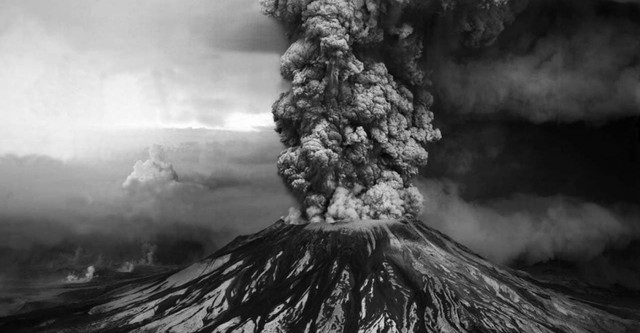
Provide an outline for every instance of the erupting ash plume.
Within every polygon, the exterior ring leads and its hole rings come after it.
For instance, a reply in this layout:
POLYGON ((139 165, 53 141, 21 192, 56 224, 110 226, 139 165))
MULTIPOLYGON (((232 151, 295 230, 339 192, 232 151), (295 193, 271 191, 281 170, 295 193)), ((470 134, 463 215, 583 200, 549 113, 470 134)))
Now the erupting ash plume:
POLYGON ((520 194, 515 194, 511 197, 481 202, 466 201, 460 196, 458 184, 444 180, 427 180, 419 183, 426 197, 424 219, 427 223, 469 247, 475 252, 497 263, 510 264, 517 260, 526 264, 533 264, 554 259, 573 261, 590 260, 610 248, 623 247, 631 241, 640 237, 640 210, 635 206, 607 207, 578 199, 559 195, 548 197, 520 194))
POLYGON ((421 35, 411 24, 398 21, 399 15, 410 3, 399 1, 350 1, 346 0, 286 1, 262 0, 262 6, 266 13, 294 27, 292 32, 297 39, 281 58, 281 74, 292 83, 292 87, 273 105, 273 113, 282 141, 288 148, 280 154, 278 162, 279 173, 293 192, 301 198, 304 217, 313 222, 371 218, 397 218, 406 214, 415 215, 420 211, 422 198, 416 187, 411 184, 411 179, 427 161, 426 143, 440 139, 440 132, 432 126, 433 113, 429 110, 433 99, 425 88, 425 75, 419 68, 417 62, 422 53, 421 35))
POLYGON ((286 24, 294 41, 281 60, 281 74, 293 84, 273 106, 274 119, 286 149, 279 157, 278 168, 280 174, 302 203, 302 217, 312 221, 331 221, 364 218, 391 218, 419 213, 422 198, 410 180, 427 161, 426 145, 441 138, 440 132, 432 123, 433 95, 443 113, 459 115, 500 113, 537 122, 558 121, 604 120, 638 114, 639 95, 637 50, 640 45, 632 11, 623 6, 635 6, 635 2, 594 1, 460 0, 416 1, 360 0, 261 0, 264 12, 286 24))

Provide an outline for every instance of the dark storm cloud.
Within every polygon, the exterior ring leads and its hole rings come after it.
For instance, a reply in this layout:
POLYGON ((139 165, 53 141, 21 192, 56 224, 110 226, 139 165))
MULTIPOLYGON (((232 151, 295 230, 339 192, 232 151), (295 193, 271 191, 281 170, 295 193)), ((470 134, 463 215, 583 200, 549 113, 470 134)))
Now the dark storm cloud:
POLYGON ((640 143, 637 139, 637 130, 632 121, 625 120, 601 126, 582 124, 565 125, 520 123, 516 124, 503 121, 451 121, 442 131, 447 139, 432 147, 431 164, 424 169, 421 190, 425 196, 424 221, 446 233, 489 259, 505 263, 517 262, 530 264, 555 259, 580 262, 600 256, 607 249, 623 247, 631 241, 640 239, 640 143))
MULTIPOLYGON (((640 116, 640 62, 637 55, 640 50, 640 12, 636 5, 608 3, 601 1, 564 1, 530 1, 526 9, 518 13, 513 23, 506 24, 504 29, 490 46, 483 45, 472 50, 458 47, 434 47, 429 65, 434 71, 433 79, 442 112, 470 115, 500 114, 539 123, 546 122, 604 121, 630 116, 640 116)), ((432 37, 436 45, 446 43, 438 41, 440 37, 432 37)))
POLYGON ((605 203, 625 202, 638 204, 640 196, 640 123, 634 119, 624 119, 597 126, 587 123, 563 124, 549 124, 515 123, 503 120, 484 120, 448 119, 448 123, 442 127, 443 135, 447 138, 432 147, 431 162, 421 173, 429 178, 447 178, 464 185, 464 197, 470 199, 483 199, 507 196, 516 192, 530 193, 543 196, 562 194, 605 203))
POLYGON ((621 3, 631 3, 640 4, 640 1, 638 0, 609 0, 611 1, 621 3))

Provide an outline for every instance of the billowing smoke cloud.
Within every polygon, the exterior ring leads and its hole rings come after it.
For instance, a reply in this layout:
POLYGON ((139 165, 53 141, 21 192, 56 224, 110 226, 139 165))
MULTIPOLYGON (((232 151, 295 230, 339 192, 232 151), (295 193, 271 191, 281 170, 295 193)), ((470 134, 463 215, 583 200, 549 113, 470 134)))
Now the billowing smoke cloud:
POLYGON ((141 214, 154 217, 154 219, 162 219, 163 215, 167 214, 167 208, 180 210, 186 213, 191 207, 187 198, 206 197, 210 189, 198 182, 190 181, 181 181, 172 164, 166 161, 165 147, 158 145, 153 145, 148 149, 149 159, 144 161, 138 160, 133 167, 133 171, 122 184, 123 189, 127 191, 128 197, 127 207, 129 206, 130 214, 141 214))
POLYGON ((170 186, 178 182, 178 176, 171 164, 165 161, 164 147, 157 145, 153 145, 149 150, 149 159, 145 161, 137 161, 133 168, 133 172, 127 177, 122 186, 129 191, 137 191, 143 189, 150 189, 156 191, 159 187, 170 186))
POLYGON ((481 45, 472 50, 458 45, 450 46, 445 39, 449 36, 447 22, 438 22, 444 32, 432 34, 430 42, 435 44, 427 66, 434 70, 433 80, 437 90, 437 97, 444 112, 480 116, 495 113, 538 123, 552 121, 556 122, 597 121, 640 115, 640 62, 637 55, 640 50, 640 28, 637 1, 621 3, 601 1, 531 1, 526 8, 517 14, 517 20, 506 26, 491 45, 481 45))
POLYGON ((640 70, 637 54, 640 44, 635 3, 596 1, 465 1, 357 1, 321 1, 262 1, 264 11, 287 24, 295 41, 281 59, 283 77, 292 81, 292 88, 274 104, 273 111, 278 130, 287 149, 279 157, 279 172, 289 186, 301 199, 306 219, 331 221, 344 219, 396 217, 417 212, 421 198, 409 181, 427 160, 425 145, 440 138, 440 132, 431 125, 432 91, 436 98, 436 107, 445 114, 506 114, 536 122, 551 121, 604 120, 640 114, 640 70))
POLYGON ((440 131, 433 128, 431 108, 441 115, 436 119, 445 139, 429 147, 431 164, 420 171, 429 179, 418 182, 424 199, 423 220, 495 262, 532 264, 555 259, 575 261, 595 260, 613 248, 618 248, 640 238, 638 198, 639 143, 637 117, 640 113, 640 15, 637 1, 511 0, 373 1, 310 0, 304 1, 261 1, 267 13, 286 23, 294 42, 281 59, 283 77, 292 81, 292 88, 274 104, 273 113, 282 141, 287 147, 279 158, 279 173, 302 202, 302 217, 313 221, 392 217, 418 213, 421 197, 409 181, 426 162, 425 144, 440 138, 440 131))
POLYGON ((424 88, 424 73, 418 69, 417 62, 422 53, 421 34, 410 25, 399 21, 394 13, 401 13, 407 2, 327 0, 305 1, 296 0, 282 1, 265 0, 261 2, 266 13, 292 26, 292 32, 298 38, 281 58, 281 74, 293 83, 290 91, 283 94, 273 107, 274 118, 282 141, 287 148, 278 159, 278 171, 293 192, 300 197, 305 217, 312 222, 365 218, 393 218, 407 214, 414 215, 420 210, 422 197, 410 180, 427 161, 426 143, 440 139, 440 132, 431 125, 433 114, 429 110, 433 98, 424 88), (387 49, 393 57, 384 55, 387 49))
POLYGON ((467 201, 461 197, 458 184, 444 180, 424 180, 421 187, 426 198, 425 205, 424 221, 437 228, 489 259, 501 263, 512 263, 517 260, 530 264, 556 259, 572 261, 593 259, 608 249, 623 247, 632 240, 640 238, 640 210, 636 207, 621 206, 616 208, 607 208, 597 204, 574 198, 558 195, 546 197, 524 194, 515 194, 507 198, 484 201, 467 201))

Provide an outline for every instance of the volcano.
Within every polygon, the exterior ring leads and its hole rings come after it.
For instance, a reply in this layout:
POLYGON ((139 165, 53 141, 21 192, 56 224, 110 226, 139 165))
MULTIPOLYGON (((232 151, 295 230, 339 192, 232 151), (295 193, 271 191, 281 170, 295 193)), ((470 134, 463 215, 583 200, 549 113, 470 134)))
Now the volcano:
POLYGON ((73 306, 55 316, 42 311, 4 319, 0 329, 13 331, 60 332, 582 332, 639 332, 640 324, 631 312, 611 311, 544 287, 524 273, 495 266, 446 236, 416 220, 408 218, 397 220, 365 220, 331 224, 288 224, 281 220, 259 233, 238 238, 209 257, 181 270, 112 288, 89 301, 73 306))

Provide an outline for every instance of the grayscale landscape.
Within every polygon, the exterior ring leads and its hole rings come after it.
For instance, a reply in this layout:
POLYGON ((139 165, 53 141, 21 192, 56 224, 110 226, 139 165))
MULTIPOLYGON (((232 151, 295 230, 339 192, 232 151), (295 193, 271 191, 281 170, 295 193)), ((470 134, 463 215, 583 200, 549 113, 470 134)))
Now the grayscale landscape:
POLYGON ((0 3, 0 324, 0 332, 557 332, 596 333, 640 332, 640 1, 630 0, 202 0, 79 1, 9 0, 0 3))

